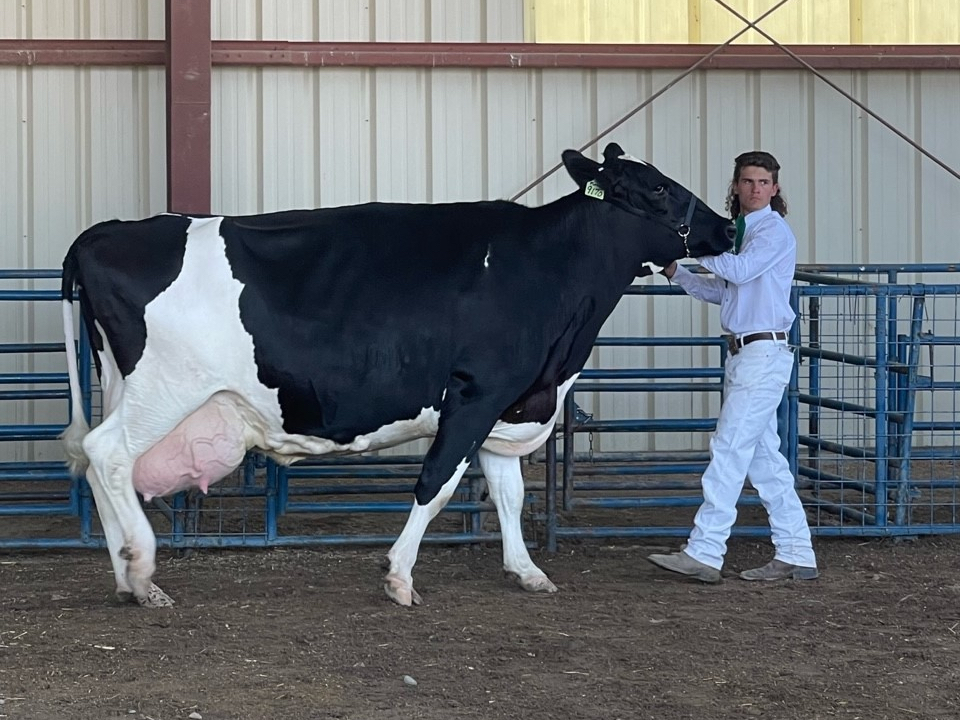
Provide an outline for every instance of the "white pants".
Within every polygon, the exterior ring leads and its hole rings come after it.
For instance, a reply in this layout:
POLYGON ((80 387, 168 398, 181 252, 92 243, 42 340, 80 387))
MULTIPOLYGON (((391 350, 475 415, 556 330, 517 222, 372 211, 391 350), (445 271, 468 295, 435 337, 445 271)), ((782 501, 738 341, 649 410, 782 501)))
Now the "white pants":
POLYGON ((795 489, 795 481, 786 460, 779 450, 780 442, 777 432, 777 409, 790 378, 794 361, 793 351, 783 343, 775 341, 756 341, 743 347, 738 354, 730 358, 725 368, 724 397, 716 430, 710 442, 711 460, 701 479, 704 501, 696 515, 686 551, 694 559, 717 569, 722 567, 728 538, 737 516, 736 504, 747 476, 757 492, 769 516, 776 559, 799 566, 817 567, 805 513, 795 489))

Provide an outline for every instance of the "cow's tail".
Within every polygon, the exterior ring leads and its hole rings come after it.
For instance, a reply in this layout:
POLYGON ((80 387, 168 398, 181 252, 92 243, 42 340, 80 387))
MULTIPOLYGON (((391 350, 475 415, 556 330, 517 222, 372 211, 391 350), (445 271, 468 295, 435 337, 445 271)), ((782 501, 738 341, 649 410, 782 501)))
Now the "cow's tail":
POLYGON ((77 264, 74 244, 68 252, 63 264, 61 295, 66 356, 70 395, 70 422, 60 436, 66 452, 68 465, 73 476, 78 477, 84 473, 89 463, 88 459, 82 447, 82 440, 91 431, 84 412, 79 378, 76 336, 74 328, 73 295, 76 284, 77 264))

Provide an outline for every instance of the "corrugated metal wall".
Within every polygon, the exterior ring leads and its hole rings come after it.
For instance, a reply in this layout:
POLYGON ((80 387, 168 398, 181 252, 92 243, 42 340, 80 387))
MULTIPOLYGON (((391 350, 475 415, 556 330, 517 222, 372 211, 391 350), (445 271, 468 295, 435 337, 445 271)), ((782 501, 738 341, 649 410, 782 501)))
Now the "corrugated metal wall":
MULTIPOLYGON (((557 162, 563 149, 582 145, 675 77, 674 71, 215 68, 213 79, 213 211, 243 213, 380 200, 419 201, 507 198, 557 162)), ((612 139, 692 187, 717 209, 722 207, 734 155, 758 146, 774 152, 783 164, 782 185, 792 209, 789 219, 800 240, 800 262, 951 262, 957 259, 956 208, 960 206, 960 183, 809 74, 799 71, 706 71, 687 78, 615 132, 612 139)), ((69 242, 89 224, 112 217, 139 218, 165 209, 164 82, 162 69, 69 68, 0 66, 0 158, 0 267, 57 267, 69 242)), ((518 40, 524 21, 517 2, 351 2, 347 0, 267 2, 214 2, 214 33, 217 38, 472 40, 518 40)), ((830 72, 828 76, 952 166, 960 166, 955 124, 960 114, 960 73, 927 71, 830 72)), ((0 34, 9 37, 162 37, 162 2, 119 0, 42 1, 0 8, 0 34)), ((646 301, 627 300, 607 325, 608 333, 718 334, 716 312, 683 298, 667 311, 646 301)), ((712 400, 633 396, 596 410, 604 416, 702 416, 714 410, 712 400)), ((58 309, 42 307, 0 311, 0 332, 5 339, 59 340, 58 309)), ((632 351, 624 365, 703 364, 702 351, 632 351)), ((561 171, 522 199, 537 205, 573 188, 561 171)), ((682 447, 690 438, 629 438, 634 447, 682 447)), ((60 421, 43 408, 19 407, 5 412, 43 422, 60 421)), ((41 444, 17 451, 43 458, 60 452, 41 444)), ((60 358, 50 357, 27 369, 61 371, 60 358)), ((608 351, 625 359, 628 351, 608 351)))
MULTIPOLYGON (((212 0, 214 39, 263 39, 333 41, 368 41, 581 42, 721 43, 741 28, 742 22, 713 0, 445 0, 212 0)), ((762 28, 783 43, 881 43, 960 43, 960 10, 954 0, 791 0, 761 23, 762 28)), ((11 38, 92 39, 162 39, 164 31, 164 0, 30 0, 0 3, 0 36, 11 38)), ((730 5, 751 20, 775 5, 778 0, 727 0, 730 5)), ((745 43, 769 42, 752 30, 736 41, 745 43)))
POLYGON ((523 42, 523 5, 519 0, 368 0, 361 2, 354 0, 213 0, 213 39, 233 40, 369 41, 388 42, 523 42))
MULTIPOLYGON (((527 0, 527 40, 538 42, 707 43, 718 45, 743 28, 743 22, 714 0, 527 0)), ((757 26, 782 43, 833 44, 921 44, 960 43, 960 4, 953 0, 790 0, 757 26)), ((755 21, 780 0, 724 0, 748 20, 755 21)), ((768 40, 751 29, 734 42, 768 44, 768 40)))
MULTIPOLYGON (((214 40, 285 40, 330 41, 523 42, 523 4, 517 0, 365 0, 211 0, 212 34, 214 40)), ((164 39, 164 0, 29 0, 18 2, 8 0, 0 4, 0 38, 63 39, 164 39)))
MULTIPOLYGON (((214 85, 214 210, 236 213, 365 201, 430 201, 509 197, 556 162, 564 148, 582 145, 676 76, 672 71, 337 69, 229 69, 214 70, 214 85)), ((722 207, 733 156, 745 148, 764 147, 777 155, 783 166, 782 188, 793 208, 789 219, 803 241, 802 262, 947 262, 956 256, 953 221, 960 183, 812 75, 799 71, 705 71, 690 76, 616 131, 611 138, 692 186, 718 208, 722 207)), ((960 148, 952 128, 960 110, 960 73, 929 71, 833 72, 826 75, 953 167, 960 164, 960 148)), ((571 189, 562 171, 523 198, 539 204, 571 189)))
POLYGON ((164 0, 22 0, 15 2, 9 1, 0 3, 0 37, 6 38, 57 39, 164 39, 164 0))

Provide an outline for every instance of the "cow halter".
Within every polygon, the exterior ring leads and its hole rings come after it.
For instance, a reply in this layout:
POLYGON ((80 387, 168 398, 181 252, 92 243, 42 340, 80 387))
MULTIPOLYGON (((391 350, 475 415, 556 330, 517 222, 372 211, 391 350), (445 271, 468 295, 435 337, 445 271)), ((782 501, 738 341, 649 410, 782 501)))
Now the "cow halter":
POLYGON ((696 208, 697 198, 695 194, 690 193, 690 198, 684 220, 676 229, 648 211, 637 208, 619 199, 605 197, 605 192, 595 180, 589 180, 584 189, 584 194, 595 199, 607 201, 623 210, 642 217, 648 217, 654 221, 674 229, 682 239, 687 258, 691 256, 687 238, 691 231, 691 223, 696 208))
POLYGON ((690 233, 690 225, 696 207, 697 197, 691 192, 688 206, 684 222, 678 229, 678 233, 682 238, 687 258, 691 257, 687 239, 690 233))

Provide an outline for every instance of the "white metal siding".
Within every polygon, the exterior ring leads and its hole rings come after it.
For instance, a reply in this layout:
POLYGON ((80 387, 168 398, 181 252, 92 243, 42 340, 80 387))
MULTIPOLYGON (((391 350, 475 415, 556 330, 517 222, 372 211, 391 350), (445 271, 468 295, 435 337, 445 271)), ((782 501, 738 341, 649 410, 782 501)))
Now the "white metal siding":
POLYGON ((517 0, 368 0, 361 2, 355 0, 212 0, 213 38, 217 40, 252 40, 366 42, 523 42, 523 3, 517 0))
MULTIPOLYGON (((214 0, 211 4, 212 35, 215 40, 226 40, 432 42, 523 42, 523 3, 517 0, 365 0, 214 0)), ((165 24, 164 0, 7 0, 0 4, 0 37, 44 39, 163 39, 165 24)))
POLYGON ((7 0, 0 4, 0 38, 32 39, 163 39, 165 30, 164 0, 7 0))

